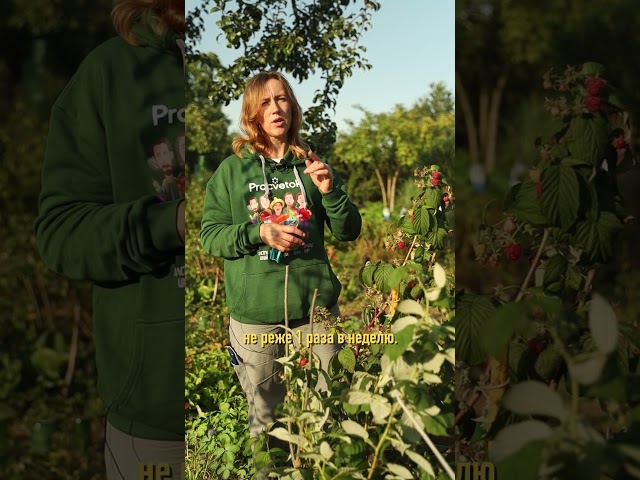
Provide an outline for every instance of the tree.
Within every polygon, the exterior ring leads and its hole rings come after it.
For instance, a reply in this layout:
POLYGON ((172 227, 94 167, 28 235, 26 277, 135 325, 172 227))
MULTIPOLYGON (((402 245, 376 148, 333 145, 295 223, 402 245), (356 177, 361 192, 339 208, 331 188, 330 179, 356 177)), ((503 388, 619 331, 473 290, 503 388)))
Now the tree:
POLYGON ((186 102, 186 116, 187 156, 186 163, 193 172, 198 161, 202 157, 204 166, 210 170, 214 170, 218 163, 231 154, 230 145, 231 141, 228 134, 228 129, 230 122, 221 110, 220 104, 213 101, 210 91, 217 70, 220 66, 218 58, 215 54, 209 53, 186 64, 187 79, 186 102))
POLYGON ((621 28, 620 19, 625 18, 625 24, 634 25, 640 21, 640 13, 632 0, 577 2, 547 0, 457 0, 456 8, 456 93, 462 114, 458 119, 459 145, 468 148, 472 162, 482 163, 488 171, 493 170, 498 162, 499 139, 504 125, 504 113, 516 108, 538 83, 542 75, 552 66, 562 71, 567 64, 595 61, 607 65, 615 75, 611 77, 612 83, 628 91, 624 100, 630 111, 637 116, 640 112, 640 97, 635 86, 640 69, 637 64, 628 60, 628 53, 640 44, 634 29, 621 28))
POLYGON ((311 2, 280 0, 261 2, 214 0, 201 0, 200 4, 189 13, 187 23, 189 58, 201 58, 201 53, 193 49, 193 45, 206 33, 202 14, 210 9, 218 18, 216 22, 229 48, 241 50, 242 54, 230 65, 218 67, 216 81, 211 86, 211 98, 214 103, 225 104, 241 95, 247 78, 261 70, 275 69, 288 73, 296 80, 302 81, 319 72, 325 85, 315 93, 312 106, 305 112, 306 128, 309 137, 320 153, 326 152, 335 139, 337 127, 328 112, 335 108, 338 94, 344 83, 356 68, 367 69, 371 67, 362 56, 366 48, 358 44, 362 34, 370 28, 372 15, 380 8, 380 3, 369 0, 342 0, 338 2, 326 0, 311 2))
POLYGON ((420 100, 409 110, 398 104, 391 113, 374 114, 361 107, 364 117, 358 125, 350 124, 350 132, 340 137, 335 147, 335 154, 342 162, 356 166, 365 165, 374 171, 381 193, 383 206, 394 211, 398 177, 414 169, 434 163, 446 166, 452 166, 454 151, 454 123, 453 104, 451 97, 442 83, 431 84, 431 91, 428 96, 420 100))
POLYGON ((461 109, 464 129, 472 162, 482 163, 489 172, 496 166, 500 116, 505 93, 509 82, 515 87, 521 81, 530 81, 531 73, 541 61, 547 61, 551 55, 554 33, 562 28, 565 7, 564 3, 548 0, 517 2, 510 0, 463 0, 456 3, 456 44, 462 46, 456 49, 456 92, 461 109))

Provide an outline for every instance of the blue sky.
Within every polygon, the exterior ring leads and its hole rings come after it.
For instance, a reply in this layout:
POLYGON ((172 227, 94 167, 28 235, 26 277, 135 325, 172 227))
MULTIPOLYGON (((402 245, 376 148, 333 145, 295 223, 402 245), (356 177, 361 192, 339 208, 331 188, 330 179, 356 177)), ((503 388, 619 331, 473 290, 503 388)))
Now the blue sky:
MULTIPOLYGON (((334 117, 339 129, 345 128, 346 118, 357 122, 363 115, 353 107, 358 104, 375 113, 390 112, 397 103, 409 106, 429 92, 429 83, 443 81, 450 91, 454 92, 455 41, 454 20, 455 0, 382 0, 382 8, 373 15, 373 27, 364 34, 360 43, 367 48, 365 57, 373 67, 367 71, 357 70, 353 76, 347 79, 339 95, 334 117)), ((210 15, 205 20, 205 31, 199 48, 203 51, 212 51, 218 55, 224 65, 228 65, 239 53, 215 42, 220 30, 215 24, 216 17, 210 15)), ((322 85, 318 77, 312 77, 300 85, 292 82, 296 95, 303 109, 311 105, 314 91, 322 85)), ((239 100, 222 109, 231 120, 233 129, 237 123, 240 110, 239 100)), ((199 4, 198 0, 186 0, 187 13, 199 4)))

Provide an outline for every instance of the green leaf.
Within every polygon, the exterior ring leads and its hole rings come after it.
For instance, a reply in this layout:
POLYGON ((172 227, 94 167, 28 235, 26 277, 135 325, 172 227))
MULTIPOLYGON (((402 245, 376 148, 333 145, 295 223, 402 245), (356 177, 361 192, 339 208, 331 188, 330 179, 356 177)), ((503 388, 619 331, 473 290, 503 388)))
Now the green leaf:
POLYGON ((503 402, 504 407, 520 415, 542 415, 555 418, 562 421, 566 416, 568 412, 564 404, 561 396, 555 391, 551 390, 549 386, 540 382, 530 380, 517 384, 507 391, 504 397, 503 402))
POLYGON ((604 380, 593 385, 587 390, 586 396, 609 400, 614 400, 623 403, 628 401, 626 384, 623 376, 618 376, 610 379, 604 380))
POLYGON ((517 453, 521 449, 532 442, 548 439, 553 433, 551 427, 541 421, 535 420, 529 420, 519 423, 510 425, 502 429, 497 435, 490 451, 490 457, 498 462, 517 453))
POLYGON ((445 248, 447 240, 449 235, 447 230, 444 228, 438 228, 437 231, 433 232, 427 236, 427 242, 431 244, 433 249, 440 250, 445 248))
POLYGON ((545 441, 530 441, 515 453, 497 462, 495 466, 496 472, 500 472, 500 478, 523 480, 538 480, 540 477, 538 472, 543 460, 543 453, 545 445, 545 441))
POLYGON ((397 308, 397 312, 405 313, 416 317, 421 319, 424 314, 424 307, 420 303, 413 300, 408 299, 401 301, 397 308))
POLYGON ((604 66, 597 62, 585 62, 582 66, 581 73, 588 75, 597 76, 601 76, 605 73, 604 66))
POLYGON ((504 350, 515 333, 521 330, 526 324, 527 319, 525 309, 527 308, 522 304, 509 303, 501 306, 495 312, 488 320, 484 330, 480 335, 480 340, 484 350, 488 353, 494 356, 500 355, 504 350))
POLYGON ((609 145, 609 125, 606 119, 599 115, 586 115, 572 119, 568 134, 569 140, 567 145, 572 157, 585 160, 594 166, 599 166, 606 156, 609 145))
POLYGON ((454 425, 454 417, 453 413, 446 413, 433 416, 427 415, 421 415, 421 418, 424 424, 425 430, 428 433, 432 435, 443 436, 449 435, 449 429, 454 425))
POLYGON ((405 467, 401 465, 392 463, 387 463, 386 467, 388 471, 401 478, 410 480, 414 478, 412 473, 405 467))
POLYGON ((508 191, 505 197, 503 204, 503 208, 505 211, 509 211, 516 201, 518 193, 522 187, 522 183, 518 183, 511 187, 508 191))
POLYGON ((549 167, 542 172, 542 180, 543 189, 541 198, 541 202, 542 211, 547 219, 552 223, 566 229, 570 228, 576 220, 579 204, 579 185, 576 173, 573 168, 560 165, 557 165, 549 167))
POLYGON ((405 453, 409 458, 427 473, 426 475, 435 476, 432 465, 423 457, 419 454, 411 450, 406 450, 405 453))
POLYGON ((303 439, 300 435, 296 435, 288 432, 284 427, 278 427, 268 432, 268 434, 276 438, 284 441, 290 443, 297 445, 301 443, 303 439))
POLYGON ((400 284, 405 277, 408 273, 408 269, 407 266, 401 266, 394 269, 387 282, 391 290, 399 290, 400 284))
POLYGON ((439 263, 435 263, 433 270, 433 277, 437 287, 442 288, 446 286, 446 273, 444 269, 439 263))
POLYGON ((508 362, 510 371, 513 376, 517 376, 519 369, 520 362, 524 353, 528 350, 528 346, 519 339, 515 339, 510 342, 508 353, 508 362))
POLYGON ((622 227, 622 223, 614 213, 604 211, 600 215, 597 224, 597 229, 600 246, 600 253, 603 260, 607 260, 611 258, 615 244, 615 237, 622 227))
POLYGON ((366 429, 358 423, 354 421, 350 420, 346 420, 341 423, 342 428, 347 434, 357 436, 365 440, 369 438, 369 435, 366 429))
POLYGON ((566 287, 574 291, 578 291, 580 289, 582 282, 582 274, 579 267, 576 265, 569 265, 567 269, 566 278, 566 287))
POLYGON ((575 241, 577 246, 585 250, 591 261, 608 261, 612 256, 615 243, 615 236, 622 226, 621 221, 611 212, 601 212, 597 220, 589 219, 579 222, 576 227, 575 241))
POLYGON ((329 445, 326 441, 323 441, 320 446, 320 453, 325 460, 329 460, 333 455, 333 451, 329 445))
POLYGON ((560 293, 564 288, 567 268, 568 264, 567 260, 563 255, 558 253, 552 257, 546 262, 544 272, 543 287, 547 293, 560 293))
POLYGON ((385 346, 384 353, 392 360, 390 361, 394 361, 399 357, 404 354, 408 347, 411 343, 413 339, 414 325, 408 325, 400 331, 395 334, 395 344, 389 344, 385 346))
POLYGON ((346 393, 345 402, 350 404, 357 405, 367 404, 371 403, 373 394, 368 391, 355 390, 351 390, 346 393))
POLYGON ((373 419, 375 423, 380 424, 385 423, 387 418, 390 414, 391 408, 389 401, 387 398, 381 395, 373 395, 370 405, 371 411, 373 415, 373 419))
POLYGON ((371 288, 373 284, 373 275, 378 266, 381 262, 367 262, 362 271, 360 275, 362 281, 367 287, 371 288))
POLYGON ((606 358, 601 352, 597 352, 594 354, 589 354, 586 358, 578 360, 569 365, 569 369, 570 375, 582 384, 587 385, 593 384, 600 378, 606 362, 606 358))
POLYGON ((419 207, 414 208, 414 217, 413 226, 417 235, 426 235, 430 230, 431 225, 432 221, 432 214, 427 208, 419 207))
POLYGON ((442 199, 441 194, 439 189, 435 188, 427 188, 424 195, 423 199, 424 203, 428 209, 436 210, 442 203, 442 199))
POLYGON ((517 190, 515 201, 511 207, 511 211, 519 220, 530 223, 535 226, 539 226, 546 225, 547 220, 542 211, 539 199, 537 197, 535 184, 529 179, 522 182, 522 186, 517 190))
POLYGON ((609 303, 605 298, 598 294, 594 294, 590 303, 589 314, 589 326, 593 340, 597 348, 605 354, 608 354, 614 351, 618 342, 618 323, 616 315, 609 303))
POLYGON ((338 358, 341 364, 345 369, 351 373, 353 373, 355 368, 356 360, 355 354, 352 348, 347 346, 341 350, 338 354, 338 358))
POLYGON ((391 289, 389 284, 389 280, 395 268, 392 264, 382 263, 375 270, 373 274, 373 279, 377 288, 384 293, 388 293, 391 289))
POLYGON ((535 363, 535 371, 541 377, 546 380, 550 380, 556 376, 563 363, 562 355, 553 348, 548 348, 540 353, 535 363))
MULTIPOLYGON (((399 223, 398 228, 406 234, 411 236, 416 235, 416 230, 415 226, 413 222, 411 222, 411 219, 409 215, 404 215, 401 219, 399 223)), ((415 216, 414 219, 415 221, 415 216)))
POLYGON ((489 299, 484 296, 469 294, 465 294, 461 299, 457 301, 456 310, 456 353, 457 357, 470 365, 474 365, 483 362, 486 356, 486 352, 482 347, 479 340, 485 330, 488 319, 492 317, 495 312, 495 308, 489 299))

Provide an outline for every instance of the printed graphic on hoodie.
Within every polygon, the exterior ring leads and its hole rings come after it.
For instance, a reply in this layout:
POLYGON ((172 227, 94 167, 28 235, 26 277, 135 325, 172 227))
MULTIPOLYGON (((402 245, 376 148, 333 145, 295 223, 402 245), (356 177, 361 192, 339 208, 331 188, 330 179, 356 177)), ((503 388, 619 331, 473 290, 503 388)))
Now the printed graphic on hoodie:
MULTIPOLYGON (((274 177, 271 182, 270 188, 276 189, 281 186, 290 189, 284 192, 277 192, 270 196, 266 194, 250 196, 247 202, 248 218, 253 224, 268 223, 275 223, 283 225, 293 225, 306 233, 310 232, 310 220, 313 214, 307 207, 306 199, 297 182, 279 183, 278 179, 274 177)), ((313 247, 313 243, 307 243, 289 253, 294 254, 307 253, 313 247)), ((249 192, 260 189, 261 185, 249 183, 249 192)), ((267 250, 259 252, 260 260, 268 260, 267 250)))
POLYGON ((181 132, 173 142, 164 137, 156 139, 149 149, 151 156, 147 161, 149 167, 155 171, 157 175, 152 180, 152 184, 159 197, 162 201, 169 201, 185 198, 185 134, 181 132))

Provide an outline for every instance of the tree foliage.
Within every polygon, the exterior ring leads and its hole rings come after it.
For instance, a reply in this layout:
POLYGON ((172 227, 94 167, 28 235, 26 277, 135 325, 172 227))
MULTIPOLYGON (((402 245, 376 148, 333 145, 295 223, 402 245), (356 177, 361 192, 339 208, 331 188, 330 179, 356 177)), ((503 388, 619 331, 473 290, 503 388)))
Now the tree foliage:
POLYGON ((638 10, 632 0, 579 2, 544 0, 539 1, 487 0, 461 0, 456 2, 456 44, 462 47, 456 49, 456 92, 462 115, 458 118, 459 144, 468 148, 472 161, 483 163, 489 171, 500 163, 501 137, 509 114, 536 85, 545 71, 553 65, 562 70, 566 65, 592 61, 609 64, 612 68, 611 81, 623 88, 625 108, 637 116, 640 112, 640 95, 635 87, 635 80, 640 72, 636 64, 628 61, 628 52, 640 46, 640 42, 632 29, 621 28, 620 19, 624 18, 626 24, 635 25, 640 21, 638 10))
POLYGON ((384 206, 393 210, 395 206, 395 196, 397 181, 400 176, 409 174, 415 169, 437 162, 446 168, 453 165, 454 145, 454 120, 452 96, 441 83, 431 84, 431 92, 410 108, 398 105, 389 113, 374 114, 360 107, 365 116, 358 125, 350 123, 350 132, 340 136, 335 148, 335 156, 349 166, 363 166, 375 172, 384 206))
POLYGON ((220 66, 216 73, 216 82, 211 83, 211 98, 214 103, 226 104, 240 96, 249 77, 263 70, 275 69, 288 74, 297 81, 303 81, 319 73, 324 84, 314 95, 313 104, 305 113, 306 128, 310 139, 315 145, 318 152, 323 153, 334 142, 337 127, 331 118, 330 111, 335 108, 338 93, 355 69, 370 69, 369 65, 363 55, 365 48, 359 44, 360 38, 371 26, 372 15, 380 8, 380 3, 368 0, 322 1, 318 2, 278 0, 267 2, 212 0, 204 0, 188 14, 187 31, 190 58, 202 58, 202 54, 192 47, 206 34, 203 16, 209 9, 216 17, 216 24, 222 32, 216 41, 226 42, 227 47, 241 51, 239 56, 230 66, 220 66))
POLYGON ((223 113, 219 103, 214 101, 210 92, 211 85, 215 83, 216 70, 220 67, 217 55, 210 53, 186 63, 187 82, 186 91, 186 107, 187 163, 192 172, 198 163, 202 162, 203 166, 210 170, 214 170, 220 161, 230 154, 230 146, 231 140, 227 133, 230 122, 223 113))

